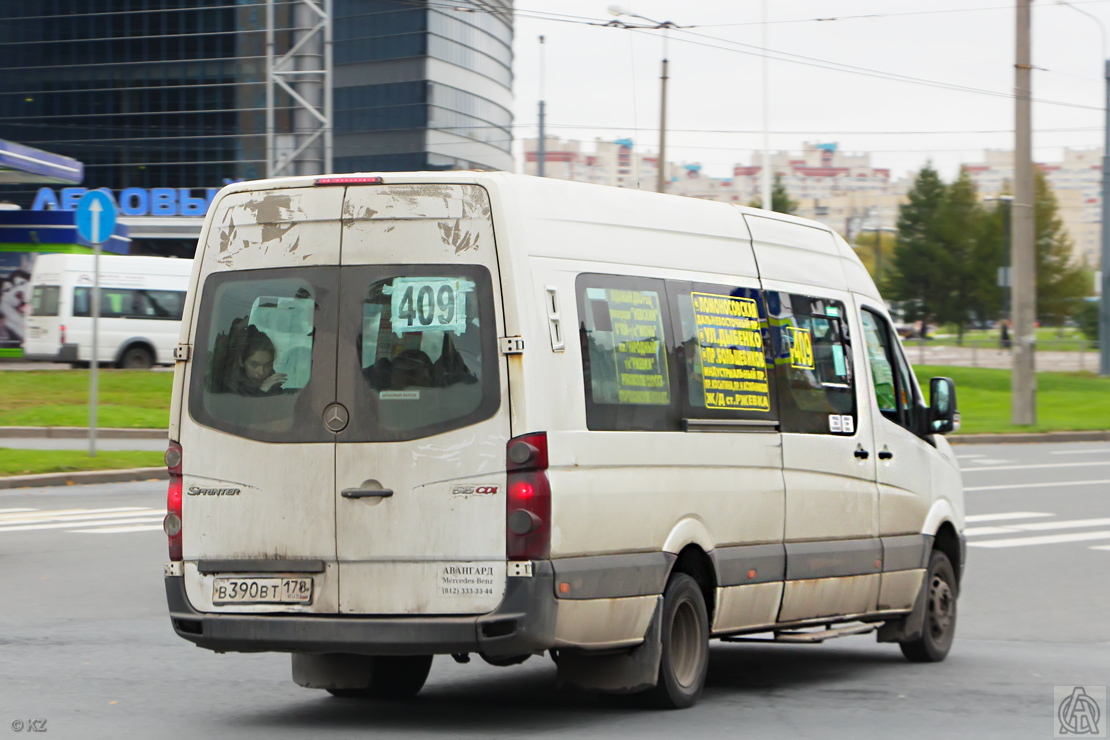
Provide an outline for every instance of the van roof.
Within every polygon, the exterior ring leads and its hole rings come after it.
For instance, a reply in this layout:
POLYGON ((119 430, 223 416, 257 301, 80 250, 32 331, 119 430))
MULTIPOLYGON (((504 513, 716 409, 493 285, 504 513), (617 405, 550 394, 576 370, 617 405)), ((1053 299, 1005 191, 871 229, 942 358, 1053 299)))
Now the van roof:
MULTIPOLYGON (((512 197, 523 215, 539 222, 591 224, 631 227, 641 231, 695 234, 720 240, 749 240, 754 224, 771 226, 779 241, 788 240, 791 254, 780 262, 775 272, 761 277, 800 283, 814 283, 859 293, 881 300, 877 288, 851 246, 837 233, 820 222, 741 205, 646 191, 501 172, 479 171, 432 171, 428 172, 379 172, 287 177, 234 183, 221 190, 220 197, 231 193, 315 186, 318 180, 329 177, 344 181, 380 179, 383 184, 433 183, 440 184, 476 184, 512 197), (817 261, 834 259, 843 269, 843 277, 813 268, 807 254, 817 261), (830 236, 816 238, 818 231, 830 236)), ((550 245, 554 240, 540 240, 528 248, 534 256, 566 257, 567 240, 544 249, 544 241, 550 245)), ((689 267, 690 254, 672 255, 676 265, 689 267)), ((638 250, 635 258, 641 261, 650 250, 638 250)), ((722 272, 748 272, 742 269, 722 272)), ((653 266, 670 267, 661 263, 653 266)))

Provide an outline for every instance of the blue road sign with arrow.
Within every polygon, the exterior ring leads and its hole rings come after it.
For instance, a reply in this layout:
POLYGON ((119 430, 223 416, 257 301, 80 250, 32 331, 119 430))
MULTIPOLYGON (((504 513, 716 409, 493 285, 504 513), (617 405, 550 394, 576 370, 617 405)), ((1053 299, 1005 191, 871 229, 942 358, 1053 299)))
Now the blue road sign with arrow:
POLYGON ((93 190, 84 194, 79 200, 75 214, 75 224, 79 235, 87 241, 93 244, 99 244, 109 240, 114 231, 118 214, 118 208, 111 195, 101 190, 93 190))

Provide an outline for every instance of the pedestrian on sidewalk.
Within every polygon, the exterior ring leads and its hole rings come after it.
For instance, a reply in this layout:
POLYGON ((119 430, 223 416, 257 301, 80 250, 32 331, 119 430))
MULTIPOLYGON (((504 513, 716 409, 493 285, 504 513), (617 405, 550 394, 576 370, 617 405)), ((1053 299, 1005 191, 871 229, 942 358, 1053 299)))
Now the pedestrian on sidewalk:
POLYGON ((1012 343, 1009 327, 1009 321, 1008 320, 1001 322, 1000 339, 1000 348, 1005 351, 1011 349, 1012 343))

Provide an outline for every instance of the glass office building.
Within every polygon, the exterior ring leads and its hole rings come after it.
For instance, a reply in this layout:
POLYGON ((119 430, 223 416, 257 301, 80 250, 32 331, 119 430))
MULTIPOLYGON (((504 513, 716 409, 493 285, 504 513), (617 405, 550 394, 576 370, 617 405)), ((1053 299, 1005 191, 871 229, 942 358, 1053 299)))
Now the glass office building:
MULTIPOLYGON (((258 0, 5 0, 0 3, 0 137, 72 157, 84 163, 88 188, 190 188, 197 194, 235 180, 266 176, 266 1, 258 0)), ((333 0, 334 171, 445 169, 510 169, 512 0, 457 0, 449 4, 416 0, 333 0)), ((290 100, 282 94, 276 97, 276 140, 293 129, 290 100)), ((276 27, 290 29, 297 0, 276 1, 276 27)), ((35 191, 4 187, 0 197, 30 207, 35 191)), ((274 39, 277 54, 291 46, 292 31, 279 30, 274 39)))

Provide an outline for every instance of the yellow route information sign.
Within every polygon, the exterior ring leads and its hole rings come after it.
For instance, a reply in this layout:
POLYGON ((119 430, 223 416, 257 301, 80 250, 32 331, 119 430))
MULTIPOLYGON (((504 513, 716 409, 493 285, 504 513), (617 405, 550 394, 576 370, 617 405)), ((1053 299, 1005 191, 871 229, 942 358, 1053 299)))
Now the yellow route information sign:
POLYGON ((670 393, 666 354, 663 343, 663 325, 658 293, 650 291, 610 289, 608 293, 608 304, 616 353, 618 402, 624 404, 666 405, 670 403, 670 393))
POLYGON ((705 407, 715 409, 770 410, 769 383, 758 306, 755 299, 695 292, 691 296, 695 318, 703 375, 705 407))

